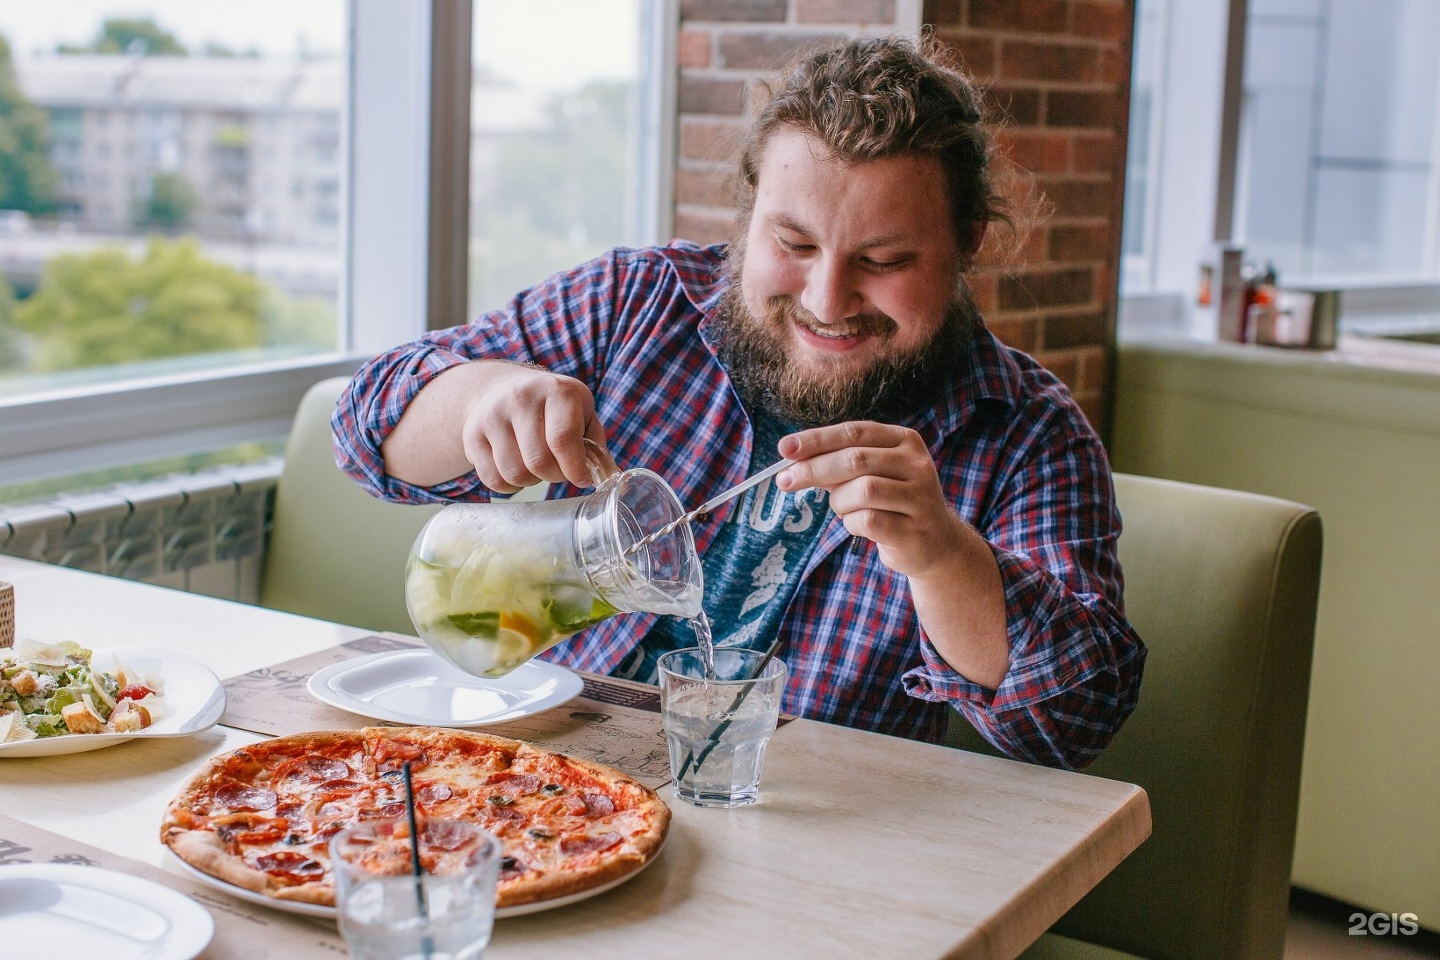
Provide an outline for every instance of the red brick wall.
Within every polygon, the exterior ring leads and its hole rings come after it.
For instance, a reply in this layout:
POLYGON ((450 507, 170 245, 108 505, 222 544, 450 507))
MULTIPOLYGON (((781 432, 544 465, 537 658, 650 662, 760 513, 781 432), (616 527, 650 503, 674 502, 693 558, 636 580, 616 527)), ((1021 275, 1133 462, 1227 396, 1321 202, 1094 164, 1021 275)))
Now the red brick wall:
MULTIPOLYGON (((982 268, 973 281, 989 325, 1003 340, 1036 356, 1066 381, 1093 423, 1105 430, 1115 310, 1133 5, 1129 0, 924 0, 923 19, 987 89, 992 112, 1004 118, 998 141, 1016 162, 1031 171, 1054 212, 1029 238, 1022 257, 1005 269, 982 268)), ((679 45, 678 137, 675 235, 702 242, 728 239, 734 225, 727 186, 734 146, 745 121, 746 85, 799 47, 821 38, 893 31, 896 27, 897 0, 682 0, 679 45)))

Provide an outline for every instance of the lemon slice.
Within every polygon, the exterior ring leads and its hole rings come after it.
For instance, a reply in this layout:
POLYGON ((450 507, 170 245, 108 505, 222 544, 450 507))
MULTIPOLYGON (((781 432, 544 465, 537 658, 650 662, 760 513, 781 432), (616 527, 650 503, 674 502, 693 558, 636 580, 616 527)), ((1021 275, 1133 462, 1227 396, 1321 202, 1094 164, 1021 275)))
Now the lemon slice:
POLYGON ((499 585, 492 569, 496 554, 495 548, 483 543, 474 549, 455 573, 449 594, 450 610, 457 613, 476 610, 495 609, 501 597, 492 596, 499 585))

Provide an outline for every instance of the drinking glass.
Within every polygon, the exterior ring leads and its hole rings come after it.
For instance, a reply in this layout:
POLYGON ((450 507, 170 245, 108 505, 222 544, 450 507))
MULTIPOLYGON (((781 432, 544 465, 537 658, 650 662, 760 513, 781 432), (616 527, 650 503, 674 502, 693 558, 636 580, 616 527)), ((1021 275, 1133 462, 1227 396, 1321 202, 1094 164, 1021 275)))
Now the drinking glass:
POLYGON ((480 960, 489 942, 495 913, 496 884, 501 854, 500 841, 472 824, 431 819, 419 825, 421 874, 415 875, 409 819, 368 821, 342 830, 330 841, 339 925, 355 960, 480 960))
POLYGON ((755 675, 765 656, 764 652, 739 648, 714 649, 714 676, 708 676, 700 648, 693 647, 668 652, 659 658, 662 716, 676 796, 690 804, 709 807, 735 807, 757 802, 766 746, 777 726, 780 701, 788 670, 782 661, 773 658, 755 675))

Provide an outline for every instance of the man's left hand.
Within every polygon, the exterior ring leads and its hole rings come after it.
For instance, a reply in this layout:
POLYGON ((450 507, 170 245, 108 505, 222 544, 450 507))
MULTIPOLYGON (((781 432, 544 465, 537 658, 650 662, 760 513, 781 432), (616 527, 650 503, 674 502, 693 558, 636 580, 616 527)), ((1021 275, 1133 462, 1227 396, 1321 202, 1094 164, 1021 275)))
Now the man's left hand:
POLYGON ((782 456, 798 462, 778 475, 776 484, 787 492, 814 486, 828 491, 830 506, 851 534, 869 539, 877 545, 881 562, 894 571, 916 579, 955 562, 966 527, 944 498, 935 464, 920 435, 910 428, 873 422, 857 421, 803 431, 783 438, 779 446, 782 456))

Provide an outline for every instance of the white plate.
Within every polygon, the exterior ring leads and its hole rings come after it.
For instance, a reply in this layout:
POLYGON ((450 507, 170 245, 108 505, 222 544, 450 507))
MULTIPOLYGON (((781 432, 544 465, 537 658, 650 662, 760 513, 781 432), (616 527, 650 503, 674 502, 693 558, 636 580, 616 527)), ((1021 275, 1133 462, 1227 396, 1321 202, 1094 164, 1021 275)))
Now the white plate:
POLYGON ((461 671, 428 649, 411 649, 377 653, 335 664, 315 672, 306 685, 310 693, 324 703, 367 717, 404 724, 476 727, 522 718, 560 705, 580 694, 584 683, 576 673, 544 661, 530 660, 501 678, 483 679, 461 671))
POLYGON ((210 669, 195 659, 172 650, 143 647, 94 652, 91 665, 103 671, 112 671, 116 659, 141 677, 152 676, 162 681, 165 715, 143 730, 131 733, 72 734, 0 744, 0 758, 48 756, 89 751, 136 739, 190 736, 208 729, 218 722, 226 707, 226 697, 220 681, 210 669))
POLYGON ((9 864, 0 866, 0 942, 18 949, 23 944, 28 955, 100 958, 114 960, 192 960, 212 939, 214 922, 207 910, 185 895, 148 880, 101 868, 65 864, 9 864))
MULTIPOLYGON (((167 850, 172 858, 187 874, 223 892, 248 902, 291 913, 334 920, 336 916, 336 907, 274 899, 221 880, 199 870, 167 850)), ((633 879, 657 859, 664 846, 664 840, 653 858, 638 869, 594 888, 546 900, 496 909, 496 919, 506 919, 558 908, 597 896, 633 879)))

